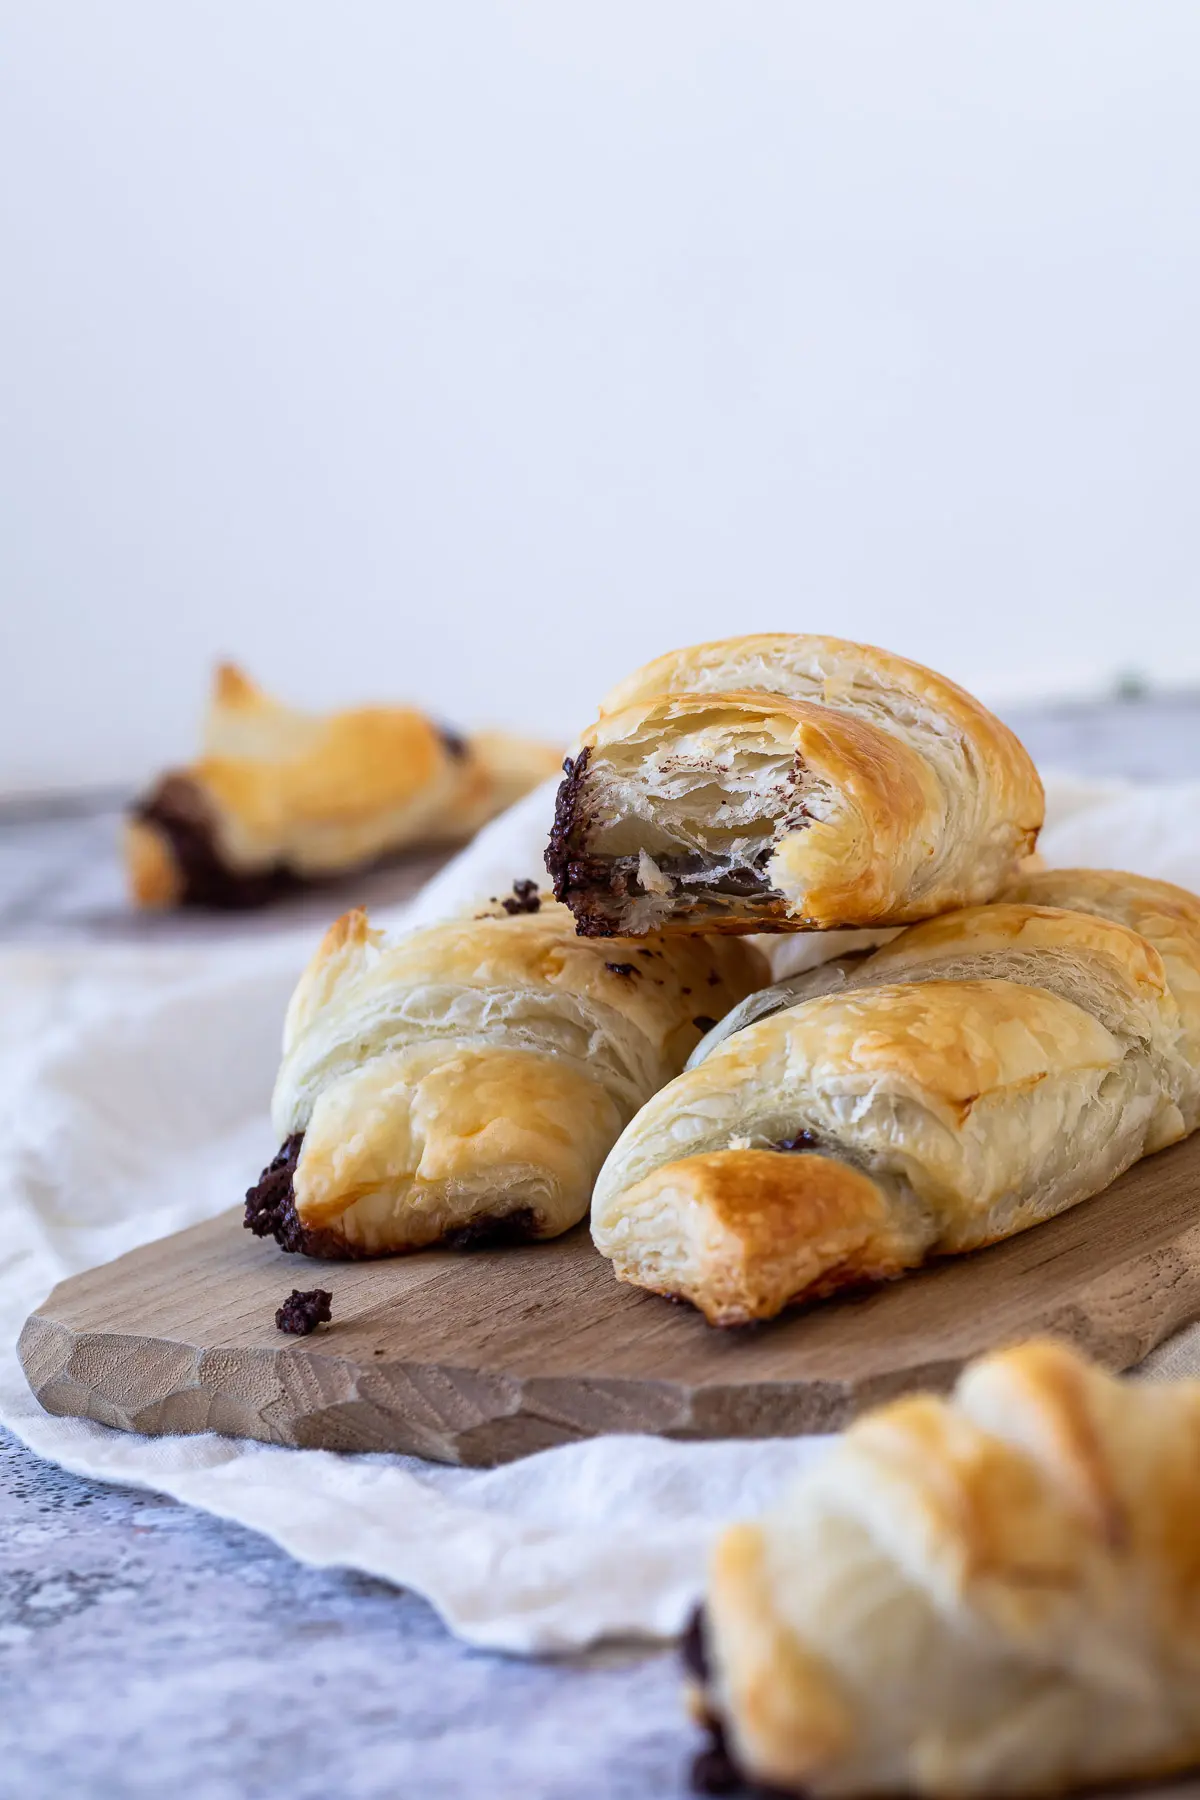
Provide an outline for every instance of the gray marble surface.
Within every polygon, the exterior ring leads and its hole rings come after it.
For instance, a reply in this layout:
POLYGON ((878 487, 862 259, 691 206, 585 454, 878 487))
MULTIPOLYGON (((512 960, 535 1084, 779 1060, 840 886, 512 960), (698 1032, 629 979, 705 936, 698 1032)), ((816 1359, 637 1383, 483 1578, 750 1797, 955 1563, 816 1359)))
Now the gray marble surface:
MULTIPOLYGON (((683 1793, 692 1735, 681 1717, 674 1657, 629 1651, 558 1663, 527 1663, 471 1652, 451 1640, 422 1601, 359 1576, 307 1570, 253 1534, 148 1494, 81 1482, 37 1460, 0 1433, 0 1800, 150 1800, 178 1790, 192 1800, 441 1800, 649 1800, 683 1793)), ((248 920, 139 922, 123 907, 112 804, 43 811, 25 804, 0 810, 0 941, 84 941, 260 932, 330 916, 337 894, 248 920)), ((1200 777, 1200 697, 1143 697, 1011 715, 1033 751, 1047 768, 1149 779, 1200 777)))

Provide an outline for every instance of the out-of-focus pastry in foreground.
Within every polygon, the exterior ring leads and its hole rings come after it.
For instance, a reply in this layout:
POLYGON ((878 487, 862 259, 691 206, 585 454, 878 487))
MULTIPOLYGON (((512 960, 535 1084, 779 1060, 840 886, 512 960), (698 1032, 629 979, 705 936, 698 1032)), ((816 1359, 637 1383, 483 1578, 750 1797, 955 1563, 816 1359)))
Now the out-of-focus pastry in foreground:
POLYGON ((710 1021, 764 981, 765 963, 754 947, 736 940, 660 939, 598 944, 576 938, 570 913, 524 879, 483 914, 420 928, 390 942, 358 909, 335 922, 306 970, 289 1005, 272 1111, 282 1151, 247 1196, 246 1226, 291 1251, 332 1259, 398 1254, 438 1244, 464 1248, 557 1236, 585 1216, 598 1167, 626 1122, 680 1068, 710 1021))
POLYGON ((752 932, 898 925, 990 899, 1034 848, 1045 800, 1033 763, 1012 732, 967 692, 931 671, 880 649, 822 636, 763 633, 711 643, 663 656, 611 692, 566 769, 546 858, 558 898, 572 908, 582 934, 600 936, 656 930, 752 932))
POLYGON ((1036 1342, 982 1359, 964 1372, 951 1399, 913 1396, 858 1421, 778 1507, 757 1523, 728 1528, 714 1548, 705 1605, 686 1638, 691 1711, 716 1739, 695 1771, 701 1791, 733 1792, 739 1777, 809 1796, 1040 1796, 1183 1771, 1200 1759, 1200 1384, 1116 1380, 1057 1342, 1036 1342))
POLYGON ((465 737, 441 727, 417 709, 371 706, 327 715, 307 714, 270 699, 232 664, 217 668, 198 761, 164 777, 132 807, 126 826, 125 849, 132 897, 141 908, 167 908, 186 905, 225 909, 260 906, 296 888, 376 865, 410 848, 465 841, 485 822, 557 771, 562 756, 550 746, 492 731, 465 737))

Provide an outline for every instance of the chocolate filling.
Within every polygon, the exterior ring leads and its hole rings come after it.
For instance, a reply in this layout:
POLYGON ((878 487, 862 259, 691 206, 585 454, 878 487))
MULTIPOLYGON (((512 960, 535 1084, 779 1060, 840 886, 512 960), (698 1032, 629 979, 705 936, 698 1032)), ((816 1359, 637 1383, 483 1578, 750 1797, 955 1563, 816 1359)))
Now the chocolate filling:
POLYGON ((654 856, 657 869, 673 885, 670 896, 651 896, 640 880, 641 855, 604 856, 587 853, 589 822, 584 785, 591 753, 587 747, 575 759, 566 759, 545 858, 556 898, 573 910, 579 935, 603 937, 627 933, 629 902, 644 898, 670 899, 673 918, 742 917, 757 924, 756 913, 761 910, 765 922, 778 915, 781 896, 770 884, 764 871, 774 851, 774 843, 763 846, 749 866, 729 868, 721 857, 699 851, 654 856))
POLYGON ((219 910, 239 910, 262 906, 302 886, 302 880, 282 864, 251 873, 230 869, 221 856, 212 815, 202 790, 186 775, 168 775, 142 800, 131 809, 132 818, 154 828, 167 839, 181 878, 180 903, 219 910))
POLYGON ((275 1317, 276 1326, 282 1332, 294 1335, 307 1335, 314 1331, 318 1324, 330 1322, 332 1297, 329 1291, 320 1289, 306 1291, 294 1290, 277 1311, 275 1317))
MULTIPOLYGON (((783 1800, 784 1791, 751 1782, 743 1773, 729 1747, 723 1725, 706 1707, 704 1725, 709 1741, 705 1748, 695 1755, 690 1766, 690 1787, 693 1792, 703 1795, 740 1795, 745 1800, 783 1800)), ((704 1692, 712 1674, 706 1631, 705 1609, 699 1605, 692 1614, 681 1640, 680 1653, 687 1675, 700 1687, 706 1704, 708 1697, 704 1692)))
POLYGON ((778 1141, 769 1147, 775 1151, 800 1153, 818 1151, 820 1147, 819 1139, 815 1134, 806 1130, 801 1130, 792 1137, 778 1141))
MULTIPOLYGON (((301 1132, 288 1137, 277 1154, 245 1196, 244 1226, 259 1237, 273 1237, 283 1250, 322 1260, 366 1260, 378 1253, 350 1244, 339 1232, 304 1226, 295 1208, 294 1176, 304 1136, 301 1132)), ((502 1214, 481 1216, 448 1231, 428 1249, 441 1245, 460 1250, 494 1248, 526 1242, 536 1236, 539 1222, 534 1209, 523 1206, 502 1214)))
MULTIPOLYGON (((245 871, 230 866, 222 856, 211 806, 201 787, 186 774, 169 774, 129 810, 131 818, 157 830, 168 842, 181 879, 180 904, 222 911, 253 909, 352 871, 336 870, 317 876, 304 876, 281 861, 262 869, 245 871)), ((468 741, 448 729, 438 728, 441 740, 450 755, 459 760, 469 754, 468 741)), ((396 853, 387 853, 362 867, 391 861, 396 853)))
POLYGON ((465 759, 469 753, 469 745, 467 739, 451 728, 440 725, 435 728, 440 740, 450 756, 457 760, 465 759))
POLYGON ((530 1207, 519 1207, 507 1213, 477 1217, 464 1225, 445 1232, 440 1241, 443 1246, 462 1251, 468 1251, 497 1248, 528 1242, 536 1235, 538 1220, 535 1211, 530 1207))

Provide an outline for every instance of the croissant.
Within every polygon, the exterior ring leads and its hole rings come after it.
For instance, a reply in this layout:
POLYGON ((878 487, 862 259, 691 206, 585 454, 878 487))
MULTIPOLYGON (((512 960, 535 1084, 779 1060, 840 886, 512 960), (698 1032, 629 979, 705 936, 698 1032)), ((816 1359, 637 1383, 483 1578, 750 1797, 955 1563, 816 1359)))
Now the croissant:
POLYGON ((769 1318, 790 1304, 914 1268, 933 1255, 964 1252, 1012 1235, 1095 1194, 1142 1155, 1184 1136, 1194 1077, 1162 957, 1145 938, 1115 921, 1053 908, 1007 904, 969 909, 914 927, 861 961, 799 979, 836 987, 743 1026, 655 1096, 623 1133, 600 1171, 592 1209, 592 1235, 620 1279, 694 1302, 715 1325, 769 1318))
POLYGON ((389 942, 358 909, 335 922, 304 973, 289 1005, 272 1111, 284 1147, 247 1196, 246 1226, 314 1257, 349 1258, 410 1251, 438 1243, 461 1246, 557 1236, 584 1217, 599 1166, 623 1126, 655 1089, 677 1072, 710 1020, 764 979, 764 963, 751 945, 689 939, 598 945, 577 939, 570 914, 521 881, 509 898, 482 915, 429 926, 389 942))
POLYGON ((900 924, 991 898, 1033 846, 1043 818, 1043 793, 1033 763, 1010 731, 954 683, 884 651, 824 637, 775 634, 736 638, 673 653, 647 666, 613 692, 566 768, 546 857, 556 896, 572 908, 581 934, 599 936, 659 929, 746 932, 900 924))
POLYGON ((1181 1016, 1183 1053, 1192 1078, 1178 1100, 1189 1132, 1200 1122, 1200 897, 1173 884, 1125 872, 1085 869, 1047 869, 1020 875, 1004 889, 1003 899, 1092 913, 1121 922, 1150 942, 1161 956, 1167 978, 1181 1016))
POLYGON ((124 839, 132 896, 141 907, 261 905, 296 886, 367 866, 416 844, 465 840, 485 821, 557 769, 559 758, 550 748, 494 732, 465 740, 409 708, 370 708, 324 716, 303 714, 271 700, 234 667, 219 666, 205 726, 203 756, 193 766, 166 774, 131 810, 124 839))
POLYGON ((774 1789, 814 1796, 1040 1796, 1183 1770, 1200 1758, 1200 1383, 1153 1384, 1116 1380, 1056 1342, 1036 1342, 982 1359, 964 1372, 951 1398, 914 1397, 891 1404, 857 1421, 779 1507, 756 1524, 738 1524, 720 1536, 711 1562, 705 1607, 688 1638, 692 1709, 712 1727, 718 1743, 704 1760, 710 1791, 728 1791, 739 1772, 774 1789))

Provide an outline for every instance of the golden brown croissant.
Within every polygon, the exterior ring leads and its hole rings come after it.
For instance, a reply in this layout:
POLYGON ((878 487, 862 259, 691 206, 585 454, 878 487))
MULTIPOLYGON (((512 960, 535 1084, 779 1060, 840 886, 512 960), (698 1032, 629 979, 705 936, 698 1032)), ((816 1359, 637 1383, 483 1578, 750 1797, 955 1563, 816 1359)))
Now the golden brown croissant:
POLYGON ((218 668, 199 762, 167 775, 133 808, 126 830, 126 857, 133 896, 141 907, 260 905, 295 886, 365 867, 415 845, 464 840, 487 819, 557 770, 558 754, 547 747, 492 732, 470 740, 445 730, 413 708, 367 708, 324 716, 304 714, 271 700, 230 664, 218 668))
MULTIPOLYGON (((593 1237, 622 1280, 694 1302, 714 1324, 768 1318, 790 1304, 914 1268, 931 1256, 966 1251, 1012 1235, 1098 1192, 1140 1156, 1182 1137, 1196 1077, 1162 958, 1149 941, 1116 921, 1053 908, 1007 904, 963 910, 912 928, 864 959, 848 959, 782 985, 816 994, 743 1026, 656 1095, 627 1127, 604 1164, 592 1204, 593 1237)), ((743 1018, 763 1003, 756 995, 733 1016, 743 1018)))
POLYGON ((710 1019, 762 981, 765 964, 751 945, 690 939, 595 945, 577 939, 569 913, 524 881, 493 912, 418 929, 390 942, 356 910, 334 924, 302 977, 289 1007, 272 1115, 284 1149, 247 1197, 247 1225, 259 1235, 273 1235, 286 1249, 335 1258, 558 1235, 585 1215, 597 1169, 623 1125, 654 1090, 678 1071, 710 1019))
POLYGON ((983 1359, 964 1372, 951 1400, 917 1397, 890 1404, 858 1421, 785 1501, 759 1523, 726 1530, 714 1550, 704 1611, 689 1636, 693 1707, 719 1739, 704 1772, 732 1784, 737 1772, 786 1792, 824 1796, 1042 1796, 1185 1769, 1200 1757, 1200 1383, 1152 1384, 1116 1380, 1057 1343, 1038 1342, 983 1359))
POLYGON ((731 639, 674 653, 638 672, 611 694, 566 771, 546 859, 558 898, 573 908, 582 934, 638 933, 651 929, 745 932, 899 924, 991 898, 1033 847, 1043 816, 1043 791, 1030 759, 1010 731, 954 683, 881 650, 825 637, 774 634, 731 639))
POLYGON ((1158 952, 1181 1017, 1183 1053, 1193 1079, 1179 1100, 1189 1132, 1200 1122, 1200 897, 1178 886, 1128 872, 1086 869, 1047 869, 1021 874, 1004 890, 1003 899, 1090 913, 1115 920, 1141 934, 1158 952))

